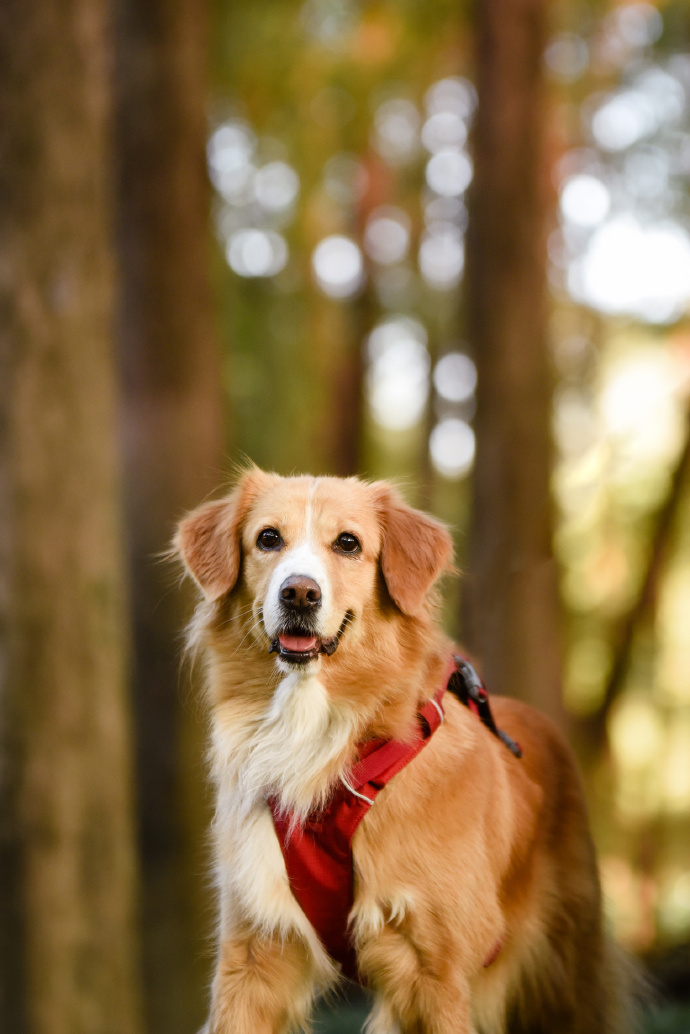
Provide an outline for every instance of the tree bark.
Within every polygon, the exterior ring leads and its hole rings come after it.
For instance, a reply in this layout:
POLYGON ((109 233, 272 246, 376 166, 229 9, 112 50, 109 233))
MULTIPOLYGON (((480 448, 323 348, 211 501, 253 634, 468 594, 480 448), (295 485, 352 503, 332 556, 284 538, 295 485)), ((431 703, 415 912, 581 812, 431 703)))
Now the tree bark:
POLYGON ((550 430, 551 382, 546 340, 546 260, 545 237, 548 191, 544 154, 546 103, 541 67, 546 27, 546 0, 482 0, 476 4, 478 105, 474 135, 475 174, 471 194, 467 249, 466 298, 468 332, 478 368, 476 431, 477 439, 468 570, 464 582, 464 637, 470 650, 479 658, 490 689, 517 695, 559 718, 561 661, 557 571, 552 548, 553 509, 549 486, 552 458, 550 430))
POLYGON ((126 677, 127 638, 120 520, 113 343, 113 268, 110 231, 109 54, 105 4, 99 0, 34 1, 5 0, 0 15, 0 669, 0 1029, 17 1034, 136 1034, 141 1031, 135 922, 135 868, 126 677))
MULTIPOLYGON (((119 326, 123 386, 128 549, 133 601, 134 671, 133 686, 137 733, 137 765, 140 794, 139 831, 143 870, 144 968, 148 1024, 151 1030, 187 1034, 200 1022, 205 993, 210 915, 204 849, 208 813, 204 788, 204 734, 202 708, 188 705, 191 687, 179 688, 182 630, 190 613, 189 598, 179 591, 177 573, 160 560, 180 516, 218 486, 223 454, 221 354, 213 321, 209 270, 208 197, 205 156, 207 102, 208 5, 202 0, 154 1, 122 0, 118 6, 117 41, 118 232, 122 284, 119 326)), ((193 679, 192 694, 200 692, 193 679)))

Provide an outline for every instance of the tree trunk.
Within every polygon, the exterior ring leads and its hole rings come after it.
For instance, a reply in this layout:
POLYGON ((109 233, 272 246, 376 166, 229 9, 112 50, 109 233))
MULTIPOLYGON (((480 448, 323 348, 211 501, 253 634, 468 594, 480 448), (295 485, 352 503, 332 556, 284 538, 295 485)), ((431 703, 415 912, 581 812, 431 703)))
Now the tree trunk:
POLYGON ((123 383, 128 544, 133 598, 134 672, 141 845, 143 870, 144 964, 147 1015, 150 1030, 189 1034, 200 1021, 208 976, 208 937, 212 911, 207 900, 205 833, 208 817, 204 793, 204 734, 202 709, 197 702, 189 706, 190 686, 180 689, 181 635, 191 610, 178 587, 176 573, 160 557, 182 512, 199 503, 220 481, 223 449, 221 356, 213 322, 209 276, 208 191, 205 164, 208 8, 203 0, 120 1, 117 30, 118 148, 120 157, 118 226, 122 284, 119 326, 123 383))
POLYGON ((135 927, 135 880, 126 689, 126 623, 118 499, 120 483, 116 450, 115 383, 112 348, 113 286, 110 234, 109 70, 105 5, 99 0, 33 1, 5 0, 0 11, 0 668, 0 1026, 8 1034, 132 1034, 141 1031, 135 927))
POLYGON ((553 511, 549 485, 552 458, 550 433, 551 385, 546 340, 546 262, 545 237, 548 184, 544 158, 545 93, 541 70, 546 18, 546 0, 481 0, 476 6, 478 41, 478 105, 475 128, 475 167, 467 245, 466 299, 468 330, 478 369, 476 430, 477 452, 473 480, 474 495, 468 567, 464 584, 464 637, 470 650, 479 658, 489 688, 523 698, 557 717, 560 713, 561 652, 557 572, 552 549, 553 511))

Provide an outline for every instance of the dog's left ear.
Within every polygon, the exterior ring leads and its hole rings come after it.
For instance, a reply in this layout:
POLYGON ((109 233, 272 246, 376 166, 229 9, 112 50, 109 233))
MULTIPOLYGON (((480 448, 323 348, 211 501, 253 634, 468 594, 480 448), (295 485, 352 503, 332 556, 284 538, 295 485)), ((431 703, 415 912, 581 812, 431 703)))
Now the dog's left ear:
POLYGON ((199 586, 207 600, 216 601, 233 589, 238 579, 241 565, 240 531, 242 522, 251 500, 256 483, 263 473, 256 468, 247 473, 234 491, 225 498, 203 504, 181 521, 173 541, 173 551, 179 554, 187 569, 199 586))
POLYGON ((446 527, 434 518, 408 506, 388 484, 372 485, 376 493, 383 533, 380 562, 383 575, 391 598, 404 614, 412 616, 419 612, 429 590, 441 573, 451 568, 453 549, 452 539, 446 527))

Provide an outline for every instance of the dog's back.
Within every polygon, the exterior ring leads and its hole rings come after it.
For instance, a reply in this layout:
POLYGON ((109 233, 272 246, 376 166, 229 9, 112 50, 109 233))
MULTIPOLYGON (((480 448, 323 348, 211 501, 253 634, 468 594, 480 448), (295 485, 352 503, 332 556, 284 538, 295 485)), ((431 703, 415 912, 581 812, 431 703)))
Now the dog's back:
POLYGON ((505 891, 507 913, 516 887, 533 887, 533 903, 518 903, 514 920, 515 937, 520 938, 520 930, 539 929, 533 946, 517 969, 519 976, 509 1013, 509 1034, 547 1034, 563 1030, 586 1034, 632 1034, 637 1029, 642 982, 635 966, 606 933, 602 915, 602 901, 597 863, 590 833, 585 799, 573 756, 567 742, 549 719, 518 701, 502 698, 494 700, 495 715, 523 745, 523 768, 543 793, 534 835, 532 855, 521 872, 512 874, 505 891))

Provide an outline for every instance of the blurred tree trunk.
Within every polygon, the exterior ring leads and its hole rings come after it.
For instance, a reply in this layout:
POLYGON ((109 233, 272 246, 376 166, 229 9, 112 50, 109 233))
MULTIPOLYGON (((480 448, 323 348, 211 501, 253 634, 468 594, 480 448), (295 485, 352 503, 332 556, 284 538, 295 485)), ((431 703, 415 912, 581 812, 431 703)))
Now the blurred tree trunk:
POLYGON ((208 6, 203 0, 120 0, 117 9, 117 137, 120 162, 118 227, 122 282, 119 331, 122 361, 128 542, 133 596, 134 673, 141 846, 143 871, 144 967, 148 1027, 155 1032, 188 1034, 199 1023, 204 1005, 211 914, 206 897, 204 843, 208 814, 205 801, 203 712, 198 704, 182 708, 182 696, 190 700, 189 680, 180 690, 181 633, 191 610, 179 589, 177 573, 158 555, 169 545, 175 522, 185 510, 197 504, 219 483, 223 449, 221 356, 213 322, 209 275, 208 192, 205 163, 208 6))
POLYGON ((592 753, 605 742, 607 723, 612 707, 625 688, 633 659, 636 640, 641 632, 653 625, 657 611, 662 583, 676 539, 680 517, 690 481, 690 409, 685 417, 685 440, 672 473, 667 494, 654 516, 644 569, 637 593, 613 634, 613 660, 605 686, 603 702, 595 714, 581 718, 575 725, 583 748, 592 753))
MULTIPOLYGON (((326 397, 332 401, 330 412, 331 419, 326 431, 331 441, 329 473, 343 477, 355 475, 361 470, 361 455, 364 360, 364 343, 373 326, 375 311, 370 287, 368 284, 352 305, 345 324, 345 339, 342 350, 332 350, 330 375, 326 397)), ((314 437, 318 439, 319 427, 314 427, 314 437)))
POLYGON ((473 508, 468 565, 464 583, 464 638, 470 650, 479 658, 489 688, 521 697, 559 718, 561 661, 557 571, 552 548, 553 512, 549 485, 551 470, 551 381, 546 339, 547 304, 545 231, 549 187, 544 152, 546 102, 542 71, 547 9, 546 0, 480 0, 476 3, 478 104, 474 145, 475 175, 471 194, 467 252, 466 299, 468 330, 478 369, 476 430, 477 452, 473 478, 473 508))
POLYGON ((0 1027, 7 1034, 132 1034, 141 1031, 135 922, 135 866, 126 685, 126 622, 118 499, 120 483, 116 450, 117 425, 113 355, 113 272, 110 219, 109 70, 106 4, 99 0, 68 0, 58 5, 46 0, 5 0, 0 11, 0 750, 0 1027))

